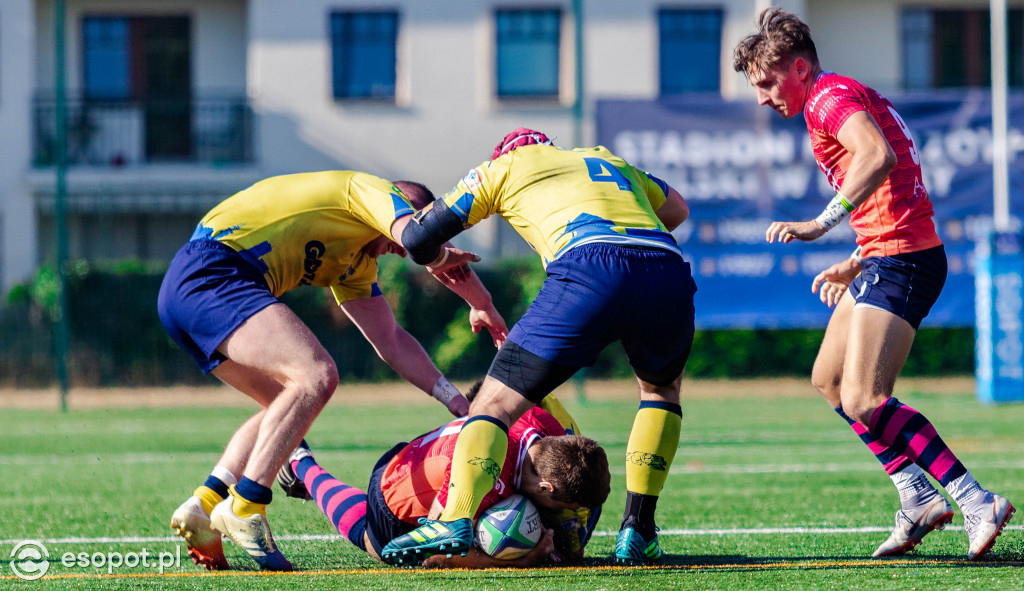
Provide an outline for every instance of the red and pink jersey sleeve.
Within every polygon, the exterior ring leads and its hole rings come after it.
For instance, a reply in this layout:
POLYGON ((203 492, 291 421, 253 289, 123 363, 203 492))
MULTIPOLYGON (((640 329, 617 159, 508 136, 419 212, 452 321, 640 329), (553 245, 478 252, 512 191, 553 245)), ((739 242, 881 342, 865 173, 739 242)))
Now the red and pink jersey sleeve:
POLYGON ((941 244, 932 220, 933 208, 922 179, 919 155, 909 130, 890 102, 881 94, 851 78, 827 72, 820 75, 812 89, 804 114, 815 158, 835 190, 840 191, 852 156, 836 138, 840 129, 855 112, 865 111, 874 119, 897 157, 897 164, 880 187, 850 215, 850 224, 862 249, 862 256, 888 256, 931 248, 941 244))
MULTIPOLYGON (((508 435, 508 448, 501 472, 493 488, 484 498, 475 516, 478 517, 486 509, 498 501, 510 497, 520 486, 520 477, 527 451, 534 442, 543 437, 565 435, 565 430, 552 415, 538 407, 533 407, 510 427, 508 435)), ((446 503, 450 476, 450 468, 436 497, 442 505, 446 503)))

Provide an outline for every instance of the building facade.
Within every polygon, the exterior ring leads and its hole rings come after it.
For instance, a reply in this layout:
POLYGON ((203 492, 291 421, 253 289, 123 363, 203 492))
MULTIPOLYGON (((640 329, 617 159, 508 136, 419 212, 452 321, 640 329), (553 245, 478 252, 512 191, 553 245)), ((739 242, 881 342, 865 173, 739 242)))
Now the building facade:
MULTIPOLYGON (((731 70, 731 48, 753 29, 757 14, 770 4, 763 0, 632 0, 445 0, 437 3, 412 0, 67 0, 64 36, 67 96, 67 212, 70 255, 90 259, 169 259, 210 206, 259 179, 271 175, 333 168, 362 170, 387 178, 419 180, 443 194, 469 169, 487 158, 498 139, 517 126, 543 129, 561 145, 594 142, 594 104, 601 99, 647 99, 684 94, 749 100, 753 94, 744 77, 731 70)), ((54 252, 55 140, 55 21, 53 0, 3 0, 0 5, 0 290, 26 279, 54 252)), ((944 87, 979 87, 989 84, 987 0, 804 0, 777 3, 803 16, 812 27, 823 66, 854 76, 886 93, 944 87)), ((505 224, 489 221, 460 244, 491 258, 526 250, 505 224)), ((1017 88, 1024 82, 1024 1, 1010 1, 1010 77, 1017 88)))

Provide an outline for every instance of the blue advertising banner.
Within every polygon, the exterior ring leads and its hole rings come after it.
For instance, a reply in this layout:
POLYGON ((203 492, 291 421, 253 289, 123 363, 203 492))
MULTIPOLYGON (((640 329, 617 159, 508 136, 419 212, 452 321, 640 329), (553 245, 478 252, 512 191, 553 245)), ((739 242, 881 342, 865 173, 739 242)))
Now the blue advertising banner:
POLYGON ((980 400, 991 403, 1024 401, 1024 240, 1020 234, 1008 233, 993 233, 978 242, 976 253, 977 318, 976 335, 976 390, 980 400))
MULTIPOLYGON (((698 328, 824 328, 831 312, 810 290, 815 274, 849 256, 856 246, 853 233, 845 222, 813 243, 766 244, 764 232, 773 220, 813 220, 834 194, 813 159, 803 116, 785 120, 772 111, 751 101, 729 102, 720 100, 675 98, 655 101, 623 100, 598 100, 596 121, 598 141, 626 160, 664 179, 686 197, 692 216, 675 234, 693 268, 699 289, 696 302, 698 328)), ((970 327, 975 325, 974 244, 992 224, 992 144, 989 93, 972 91, 889 97, 910 129, 922 159, 922 171, 936 212, 935 221, 949 258, 949 275, 944 291, 923 326, 970 327)), ((1012 213, 1024 212, 1024 95, 1010 96, 1009 151, 1012 213)))

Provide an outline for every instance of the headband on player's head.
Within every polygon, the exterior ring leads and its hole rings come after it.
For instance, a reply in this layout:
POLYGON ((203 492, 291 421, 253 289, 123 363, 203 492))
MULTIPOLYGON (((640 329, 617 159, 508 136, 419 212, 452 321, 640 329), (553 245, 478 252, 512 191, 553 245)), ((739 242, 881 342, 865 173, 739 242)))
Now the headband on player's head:
POLYGON ((544 133, 526 128, 519 128, 506 135, 495 148, 490 159, 496 159, 522 146, 537 144, 552 145, 552 140, 547 137, 544 133))

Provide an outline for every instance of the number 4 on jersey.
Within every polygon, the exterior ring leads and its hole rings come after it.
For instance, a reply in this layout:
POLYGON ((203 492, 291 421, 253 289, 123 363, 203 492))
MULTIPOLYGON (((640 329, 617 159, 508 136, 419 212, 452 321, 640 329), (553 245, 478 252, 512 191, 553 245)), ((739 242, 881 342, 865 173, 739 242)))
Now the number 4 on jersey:
POLYGON ((619 189, 625 191, 632 191, 632 187, 630 181, 616 168, 604 159, 593 157, 584 158, 591 180, 595 182, 609 182, 616 183, 619 189))

